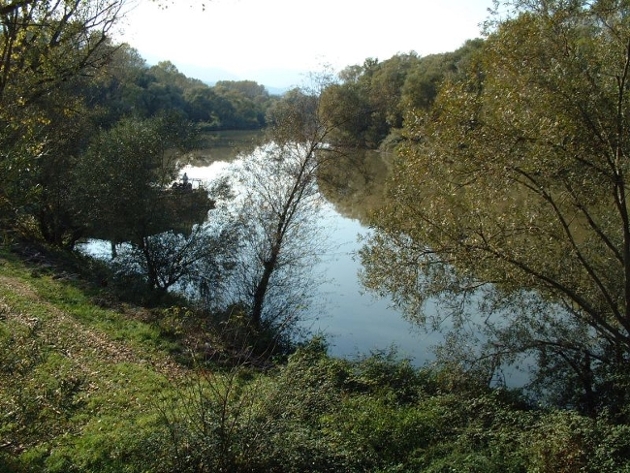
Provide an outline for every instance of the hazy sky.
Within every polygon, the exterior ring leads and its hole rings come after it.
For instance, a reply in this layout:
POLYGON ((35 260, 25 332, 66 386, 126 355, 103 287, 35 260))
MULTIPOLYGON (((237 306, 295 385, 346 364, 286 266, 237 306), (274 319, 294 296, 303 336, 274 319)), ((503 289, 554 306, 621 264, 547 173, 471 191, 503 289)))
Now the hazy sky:
POLYGON ((161 60, 170 60, 185 74, 203 79, 203 70, 220 69, 226 71, 226 79, 251 79, 274 86, 295 85, 295 73, 318 72, 327 64, 337 71, 349 65, 360 64, 369 57, 385 60, 397 53, 415 51, 422 55, 455 50, 467 40, 480 36, 480 23, 486 18, 490 0, 207 0, 205 12, 198 6, 191 6, 196 0, 177 0, 175 5, 162 10, 150 0, 140 0, 128 14, 123 24, 124 33, 120 40, 132 44, 151 65, 161 60), (270 84, 270 80, 287 82, 270 84))

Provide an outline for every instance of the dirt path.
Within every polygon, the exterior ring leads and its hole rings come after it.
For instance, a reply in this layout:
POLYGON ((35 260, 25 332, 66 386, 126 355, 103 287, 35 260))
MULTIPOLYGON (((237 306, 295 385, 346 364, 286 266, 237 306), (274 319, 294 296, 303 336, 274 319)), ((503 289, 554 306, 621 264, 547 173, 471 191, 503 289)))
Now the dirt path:
POLYGON ((67 357, 73 360, 82 369, 86 368, 95 357, 102 361, 113 364, 121 363, 146 364, 152 366, 155 371, 170 379, 179 378, 185 374, 186 370, 171 359, 166 354, 158 353, 148 353, 123 341, 113 340, 103 333, 97 330, 86 326, 77 321, 71 316, 45 300, 28 284, 18 279, 0 275, 0 285, 6 288, 23 298, 30 300, 44 309, 47 316, 45 320, 35 317, 31 314, 22 313, 9 305, 5 298, 0 297, 0 318, 11 319, 37 330, 38 335, 46 345, 53 347, 67 357))

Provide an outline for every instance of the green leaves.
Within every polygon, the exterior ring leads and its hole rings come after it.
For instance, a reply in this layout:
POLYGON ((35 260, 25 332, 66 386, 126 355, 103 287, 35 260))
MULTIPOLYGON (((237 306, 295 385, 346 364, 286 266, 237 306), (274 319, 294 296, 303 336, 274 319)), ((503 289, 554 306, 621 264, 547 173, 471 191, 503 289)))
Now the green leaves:
POLYGON ((392 292, 411 318, 425 321, 421 311, 427 299, 438 297, 451 308, 455 297, 468 297, 475 288, 478 307, 469 307, 472 321, 480 321, 479 311, 484 311, 491 336, 484 350, 495 352, 498 346, 513 353, 534 351, 553 344, 555 356, 566 356, 580 344, 580 351, 593 355, 592 364, 564 368, 572 371, 588 370, 616 362, 605 354, 609 346, 626 354, 630 349, 630 238, 626 193, 629 151, 626 136, 630 124, 625 112, 630 104, 627 87, 630 28, 621 3, 574 6, 560 2, 508 2, 524 7, 518 14, 500 23, 468 66, 466 78, 445 83, 429 112, 410 110, 405 130, 408 140, 400 151, 391 183, 392 203, 376 217, 377 232, 362 254, 366 267, 365 284, 383 293, 392 292), (492 347, 492 340, 516 324, 529 327, 507 347, 503 342, 492 347), (497 301, 519 304, 517 310, 497 301), (569 336, 581 330, 579 342, 569 336), (483 304, 484 297, 496 303, 483 304))

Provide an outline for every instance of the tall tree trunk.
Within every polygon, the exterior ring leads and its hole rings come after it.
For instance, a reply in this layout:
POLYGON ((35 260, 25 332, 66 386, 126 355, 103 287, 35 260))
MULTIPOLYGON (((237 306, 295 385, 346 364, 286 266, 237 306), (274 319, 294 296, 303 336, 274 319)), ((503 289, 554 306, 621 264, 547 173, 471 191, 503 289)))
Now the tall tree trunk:
POLYGON ((152 257, 147 238, 142 236, 140 239, 140 248, 145 258, 147 269, 148 284, 151 291, 152 290, 161 289, 159 283, 158 273, 152 257))

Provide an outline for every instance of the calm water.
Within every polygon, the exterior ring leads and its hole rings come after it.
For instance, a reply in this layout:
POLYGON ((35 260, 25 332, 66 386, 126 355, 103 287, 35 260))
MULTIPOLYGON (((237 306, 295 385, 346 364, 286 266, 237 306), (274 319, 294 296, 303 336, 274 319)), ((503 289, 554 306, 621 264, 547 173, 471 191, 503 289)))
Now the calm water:
MULTIPOLYGON (((363 289, 359 281, 358 274, 361 269, 357 254, 362 245, 361 239, 371 231, 362 223, 368 211, 378 205, 382 191, 382 183, 387 173, 387 157, 372 153, 360 158, 359 166, 354 162, 347 170, 333 171, 341 183, 349 183, 345 188, 320 184, 322 191, 327 198, 319 222, 328 241, 322 246, 329 249, 322 257, 318 267, 313 268, 313 274, 323 274, 325 282, 317 287, 310 318, 304 321, 304 327, 314 334, 324 334, 329 344, 330 355, 352 358, 395 347, 399 356, 411 359, 417 366, 433 359, 433 347, 444 339, 440 333, 426 331, 406 321, 399 312, 392 307, 389 300, 378 299, 363 289)), ((182 169, 195 183, 211 180, 224 173, 229 174, 239 155, 255 151, 257 134, 250 133, 235 137, 233 142, 223 142, 219 149, 211 147, 197 152, 191 159, 192 164, 182 169)), ((109 244, 105 242, 91 242, 86 249, 89 253, 106 258, 111 254, 109 244)), ((518 386, 523 385, 527 378, 526 374, 508 369, 504 374, 509 385, 518 386)))
POLYGON ((366 235, 368 230, 357 220, 345 217, 336 211, 332 205, 327 209, 322 224, 334 230, 330 233, 331 244, 337 249, 320 265, 330 279, 318 289, 322 300, 326 301, 324 315, 312 325, 313 329, 321 331, 327 335, 331 345, 331 354, 342 356, 351 356, 368 353, 372 350, 382 350, 395 345, 400 355, 411 358, 418 364, 432 358, 430 347, 442 338, 436 334, 429 334, 403 319, 400 313, 391 307, 390 301, 376 298, 363 289, 358 279, 358 272, 362 268, 355 254, 362 247, 358 237, 366 235))
MULTIPOLYGON (((320 265, 312 270, 317 274, 324 274, 327 281, 315 289, 317 293, 314 299, 318 303, 312 309, 313 318, 303 323, 311 332, 324 334, 329 343, 329 351, 331 355, 351 358, 395 347, 400 357, 410 358, 417 366, 433 359, 433 347, 444 340, 441 333, 427 331, 406 321, 399 312, 392 307, 389 300, 378 299, 363 289, 359 281, 358 274, 361 269, 357 254, 362 245, 361 238, 367 235, 369 230, 364 223, 367 213, 382 204, 383 186, 388 170, 389 156, 371 152, 349 158, 345 164, 336 162, 328 177, 320 182, 320 188, 327 200, 320 222, 328 241, 324 246, 331 250, 323 256, 320 265)), ((238 156, 252 152, 260 143, 260 134, 251 133, 240 135, 230 135, 230 141, 214 139, 214 144, 222 143, 219 151, 211 147, 198 153, 190 165, 182 169, 192 179, 209 180, 221 173, 229 173, 231 164, 238 156)), ((508 386, 516 387, 524 385, 528 379, 527 372, 506 367, 501 371, 508 386)), ((429 314, 436 311, 430 304, 426 309, 429 314)), ((525 359, 523 366, 528 366, 525 359)))
MULTIPOLYGON (((322 261, 313 272, 325 275, 326 282, 317 288, 316 305, 312 309, 312 318, 303 323, 311 332, 324 334, 330 345, 330 354, 337 356, 352 357, 396 347, 399 355, 413 360, 418 365, 432 358, 431 348, 441 337, 436 334, 427 333, 408 322, 390 305, 390 301, 376 298, 364 291, 358 279, 358 273, 361 266, 357 258, 357 253, 361 246, 360 238, 369 231, 358 219, 343 215, 336 209, 345 207, 327 202, 321 216, 321 224, 328 240, 324 246, 330 250, 322 256, 322 261)), ((188 165, 183 170, 191 179, 208 181, 223 173, 229 173, 231 162, 214 160, 210 165, 188 165)), ((357 214, 356 209, 347 212, 357 214)))

